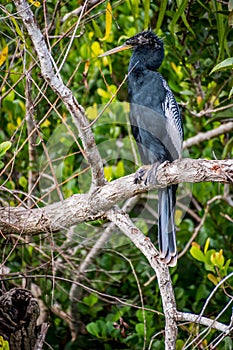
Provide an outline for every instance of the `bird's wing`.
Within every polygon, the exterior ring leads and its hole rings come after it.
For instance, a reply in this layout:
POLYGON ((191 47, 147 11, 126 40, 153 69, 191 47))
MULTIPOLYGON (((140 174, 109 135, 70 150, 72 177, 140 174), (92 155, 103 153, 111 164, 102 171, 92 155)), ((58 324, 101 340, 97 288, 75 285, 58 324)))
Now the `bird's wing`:
POLYGON ((167 121, 166 125, 168 133, 172 139, 174 145, 180 157, 180 154, 181 156, 183 137, 183 131, 182 120, 178 106, 174 96, 165 79, 161 76, 162 82, 166 93, 164 102, 162 104, 162 108, 167 121))

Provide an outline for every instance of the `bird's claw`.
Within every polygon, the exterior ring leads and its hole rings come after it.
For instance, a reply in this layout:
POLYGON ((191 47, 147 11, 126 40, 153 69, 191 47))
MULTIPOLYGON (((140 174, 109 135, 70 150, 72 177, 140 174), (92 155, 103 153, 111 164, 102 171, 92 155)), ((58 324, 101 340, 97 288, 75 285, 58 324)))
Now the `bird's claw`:
POLYGON ((139 168, 135 174, 134 181, 134 183, 141 183, 143 180, 145 185, 151 184, 154 185, 157 183, 156 178, 157 169, 160 164, 159 163, 155 163, 151 165, 146 165, 139 168))

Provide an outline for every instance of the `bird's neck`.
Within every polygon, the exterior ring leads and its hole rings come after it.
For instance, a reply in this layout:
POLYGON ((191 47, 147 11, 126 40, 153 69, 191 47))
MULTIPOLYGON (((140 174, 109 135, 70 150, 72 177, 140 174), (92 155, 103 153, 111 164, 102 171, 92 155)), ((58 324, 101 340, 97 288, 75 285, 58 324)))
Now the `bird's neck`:
POLYGON ((145 69, 150 69, 148 70, 156 71, 160 66, 162 62, 164 57, 164 53, 163 49, 159 50, 149 47, 150 48, 144 47, 145 48, 139 47, 135 49, 131 58, 129 67, 129 71, 133 69, 135 68, 133 67, 139 67, 139 66, 145 69))

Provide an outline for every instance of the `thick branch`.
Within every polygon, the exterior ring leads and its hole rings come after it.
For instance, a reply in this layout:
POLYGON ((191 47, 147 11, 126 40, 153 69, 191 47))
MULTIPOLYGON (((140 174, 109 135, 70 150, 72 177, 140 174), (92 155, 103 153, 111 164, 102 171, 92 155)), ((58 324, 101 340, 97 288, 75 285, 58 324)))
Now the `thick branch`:
POLYGON ((196 136, 190 138, 183 143, 183 149, 186 149, 194 145, 200 144, 201 142, 206 141, 223 134, 229 132, 233 130, 233 122, 229 122, 224 124, 223 124, 216 128, 212 130, 205 132, 198 133, 196 136))
POLYGON ((0 209, 0 229, 4 234, 11 233, 15 233, 36 234, 42 232, 56 231, 61 229, 70 227, 79 223, 104 218, 107 210, 108 210, 120 201, 132 197, 137 194, 151 190, 157 187, 164 187, 171 184, 176 184, 182 182, 200 182, 209 181, 227 183, 233 183, 233 160, 208 160, 200 159, 198 160, 188 159, 177 160, 172 163, 165 163, 159 166, 157 173, 157 185, 146 185, 143 183, 135 184, 134 179, 135 173, 108 183, 104 186, 97 188, 91 192, 86 194, 74 195, 62 202, 55 203, 42 208, 30 209, 6 207, 0 209))
POLYGON ((25 0, 14 0, 17 10, 17 11, 23 22, 33 43, 36 52, 38 57, 42 75, 55 93, 57 93, 67 108, 72 117, 74 122, 78 129, 80 138, 81 138, 84 148, 87 160, 91 166, 92 172, 92 177, 93 185, 99 186, 104 183, 104 177, 101 157, 95 144, 93 133, 88 126, 88 122, 85 116, 84 110, 74 97, 70 89, 65 86, 58 73, 56 73, 54 68, 56 63, 52 62, 51 55, 46 45, 43 35, 38 27, 30 7, 25 0))
POLYGON ((232 331, 232 325, 229 326, 222 323, 206 317, 201 317, 198 315, 189 313, 181 312, 177 312, 176 318, 177 316, 177 321, 181 321, 186 322, 186 321, 194 323, 203 325, 213 329, 215 329, 226 334, 227 335, 231 333, 232 331))

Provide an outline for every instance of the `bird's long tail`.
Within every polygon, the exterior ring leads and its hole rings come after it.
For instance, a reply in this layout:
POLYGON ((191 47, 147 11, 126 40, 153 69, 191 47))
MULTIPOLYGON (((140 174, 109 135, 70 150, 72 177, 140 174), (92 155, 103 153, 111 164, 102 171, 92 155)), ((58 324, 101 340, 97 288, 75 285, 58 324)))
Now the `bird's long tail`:
POLYGON ((173 185, 165 188, 159 189, 158 194, 159 198, 158 207, 159 218, 158 225, 158 238, 161 257, 168 266, 175 266, 177 262, 176 236, 176 230, 174 218, 175 211, 176 197, 176 192, 177 186, 173 185))

